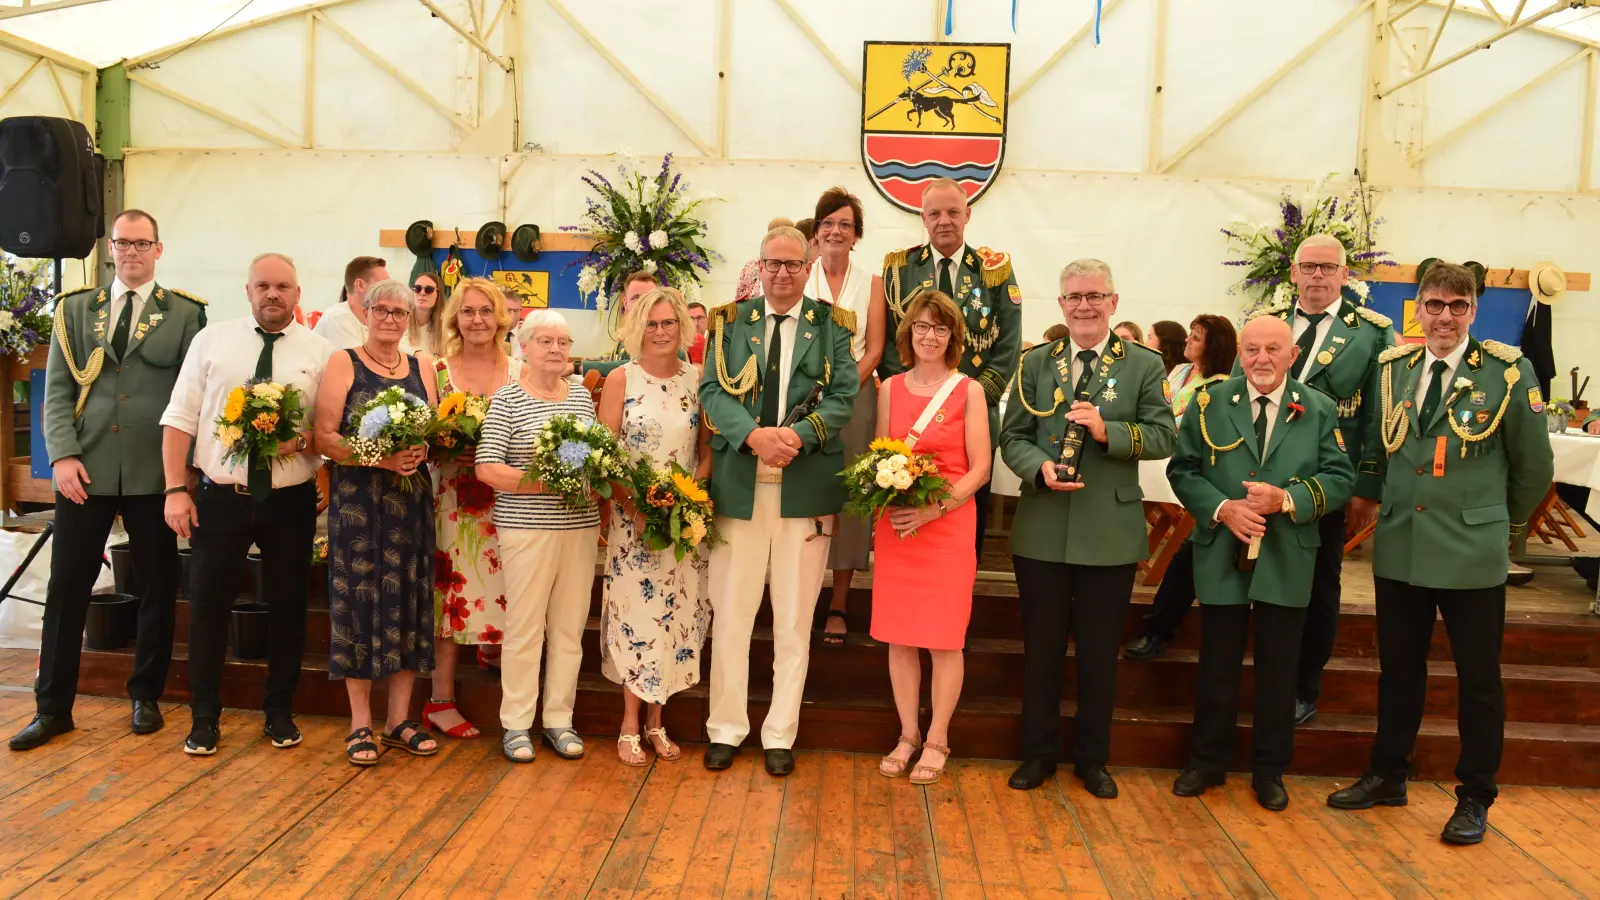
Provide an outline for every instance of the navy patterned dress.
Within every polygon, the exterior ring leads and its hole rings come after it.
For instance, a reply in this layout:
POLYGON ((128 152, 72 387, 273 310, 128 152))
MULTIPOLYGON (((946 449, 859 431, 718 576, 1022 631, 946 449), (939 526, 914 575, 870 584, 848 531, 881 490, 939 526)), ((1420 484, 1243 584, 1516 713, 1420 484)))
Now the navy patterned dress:
MULTIPOLYGON (((435 531, 432 489, 426 466, 419 470, 412 489, 407 490, 396 473, 375 467, 335 465, 331 466, 328 517, 331 638, 330 677, 376 680, 405 670, 427 675, 433 669, 435 531)), ((344 408, 342 433, 350 433, 350 415, 384 388, 398 385, 424 400, 428 397, 415 357, 408 357, 410 372, 402 379, 385 378, 369 370, 354 349, 348 349, 355 375, 344 408)))

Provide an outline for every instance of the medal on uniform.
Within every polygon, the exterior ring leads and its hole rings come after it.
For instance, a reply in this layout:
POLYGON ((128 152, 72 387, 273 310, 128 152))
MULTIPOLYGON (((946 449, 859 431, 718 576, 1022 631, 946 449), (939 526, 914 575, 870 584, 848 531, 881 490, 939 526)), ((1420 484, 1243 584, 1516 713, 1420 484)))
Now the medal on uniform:
POLYGON ((158 312, 156 313, 152 313, 148 318, 149 327, 153 329, 155 327, 159 325, 163 318, 163 314, 158 312))
POLYGON ((1108 403, 1116 400, 1117 394, 1115 390, 1116 379, 1112 378, 1107 381, 1104 389, 1102 395, 1103 400, 1108 403))
POLYGON ((141 323, 135 328, 134 340, 142 340, 147 332, 149 327, 147 323, 141 323))
POLYGON ((1469 403, 1478 406, 1482 406, 1486 404, 1486 392, 1480 391, 1472 391, 1469 396, 1469 403))
POLYGON ((1328 350, 1323 350, 1317 355, 1316 360, 1320 365, 1326 366, 1331 363, 1334 357, 1333 353, 1328 350))
POLYGON ((1335 335, 1331 339, 1333 343, 1338 344, 1345 344, 1346 340, 1344 337, 1335 335))

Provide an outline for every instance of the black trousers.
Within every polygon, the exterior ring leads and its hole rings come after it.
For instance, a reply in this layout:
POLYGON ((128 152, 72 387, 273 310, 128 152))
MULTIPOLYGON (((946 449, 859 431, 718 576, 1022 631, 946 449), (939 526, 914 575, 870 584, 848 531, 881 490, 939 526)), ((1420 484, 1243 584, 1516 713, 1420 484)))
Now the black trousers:
POLYGON ((1169 643, 1174 638, 1196 597, 1193 563, 1193 543, 1186 539, 1172 558, 1153 599, 1153 609, 1144 619, 1146 633, 1169 643))
POLYGON ((255 542, 261 553, 265 596, 257 599, 268 604, 269 652, 263 708, 266 712, 289 712, 301 671, 312 547, 316 531, 316 483, 310 482, 275 490, 261 503, 227 485, 202 483, 195 498, 199 522, 192 532, 189 671, 194 719, 218 719, 222 708, 220 681, 227 650, 231 611, 244 575, 249 546, 255 542))
POLYGON ((91 595, 114 519, 120 514, 129 537, 142 591, 139 601, 135 664, 126 686, 132 700, 155 702, 162 696, 172 654, 175 596, 179 575, 176 536, 164 521, 164 496, 158 495, 117 496, 89 495, 82 505, 69 501, 57 491, 51 564, 42 628, 40 670, 36 691, 37 712, 46 715, 70 715, 77 690, 83 638, 91 595))
POLYGON ((1233 755, 1240 695, 1242 663, 1253 620, 1254 632, 1254 704, 1252 738, 1252 772, 1258 775, 1281 776, 1293 758, 1295 693, 1294 680, 1306 610, 1265 603, 1247 605, 1201 605, 1202 633, 1190 767, 1207 775, 1225 773, 1233 755))
POLYGON ((1346 518, 1345 507, 1326 513, 1318 522, 1321 543, 1316 556, 1309 604, 1305 611, 1305 620, 1299 655, 1297 687, 1298 699, 1314 704, 1319 697, 1322 672, 1331 657, 1335 645, 1341 605, 1341 579, 1346 518))
POLYGON ((1074 743, 1071 756, 1075 768, 1103 765, 1109 760, 1111 720, 1116 698, 1117 662, 1136 570, 1135 565, 1095 566, 1058 563, 1013 556, 1022 614, 1025 676, 1022 709, 1022 758, 1057 763, 1060 753, 1060 706, 1064 667, 1069 635, 1075 643, 1076 706, 1074 743))
POLYGON ((1436 611, 1444 620, 1456 668, 1458 689, 1458 724, 1461 746, 1455 773, 1459 782, 1457 795, 1491 805, 1497 795, 1495 779, 1502 755, 1506 704, 1499 666, 1505 615, 1505 585, 1467 590, 1428 588, 1374 576, 1380 666, 1378 728, 1371 758, 1372 772, 1390 779, 1403 780, 1410 772, 1409 761, 1424 712, 1428 657, 1436 611))

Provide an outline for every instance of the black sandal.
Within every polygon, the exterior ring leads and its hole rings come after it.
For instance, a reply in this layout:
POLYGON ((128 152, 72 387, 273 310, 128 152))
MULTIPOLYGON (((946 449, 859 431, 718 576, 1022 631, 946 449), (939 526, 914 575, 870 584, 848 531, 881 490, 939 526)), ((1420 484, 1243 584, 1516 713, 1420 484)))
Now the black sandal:
POLYGON ((437 739, 422 728, 422 723, 408 720, 401 723, 389 732, 381 736, 380 740, 384 745, 402 749, 413 755, 425 757, 435 755, 439 750, 437 739), (436 745, 429 749, 423 749, 419 746, 424 742, 432 740, 436 745), (410 728, 413 733, 409 740, 403 738, 402 733, 410 728))
POLYGON ((825 631, 830 618, 837 616, 843 621, 848 629, 848 620, 844 612, 830 609, 825 616, 822 640, 825 645, 838 647, 845 644, 846 633, 833 633, 825 631))
POLYGON ((379 764, 379 747, 369 739, 374 736, 370 727, 363 727, 352 732, 345 738, 347 760, 353 765, 360 767, 371 767, 379 764), (361 758, 355 755, 363 752, 370 752, 374 754, 371 759, 361 758), (354 744, 348 743, 359 738, 367 738, 354 744))

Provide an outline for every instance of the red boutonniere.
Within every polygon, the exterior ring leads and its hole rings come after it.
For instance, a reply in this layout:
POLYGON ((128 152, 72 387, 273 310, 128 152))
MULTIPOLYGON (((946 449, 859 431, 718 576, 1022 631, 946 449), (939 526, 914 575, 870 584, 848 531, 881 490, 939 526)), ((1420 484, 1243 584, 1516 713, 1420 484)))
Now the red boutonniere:
POLYGON ((1293 392, 1291 401, 1288 405, 1288 413, 1286 417, 1286 421, 1294 421, 1304 415, 1305 409, 1299 402, 1299 396, 1297 392, 1293 392))

